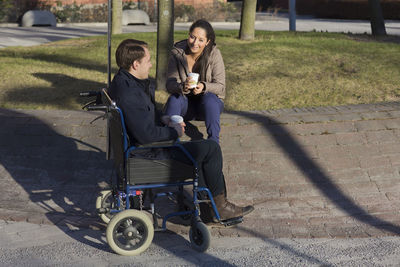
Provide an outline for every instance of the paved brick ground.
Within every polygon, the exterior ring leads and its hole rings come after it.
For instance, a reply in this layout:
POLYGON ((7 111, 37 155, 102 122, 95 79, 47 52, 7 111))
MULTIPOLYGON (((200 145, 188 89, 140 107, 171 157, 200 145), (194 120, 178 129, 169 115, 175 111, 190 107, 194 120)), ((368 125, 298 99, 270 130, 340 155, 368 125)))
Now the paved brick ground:
MULTIPOLYGON (((224 167, 230 199, 238 204, 253 203, 257 209, 246 218, 245 222, 234 228, 213 228, 213 235, 281 237, 358 237, 396 235, 400 234, 400 103, 382 103, 384 104, 280 110, 255 112, 225 112, 222 116, 221 144, 225 160, 224 167)), ((80 111, 36 111, 0 109, 0 192, 0 219, 52 224, 73 227, 105 228, 95 214, 94 203, 98 192, 107 185, 111 172, 110 164, 105 159, 105 123, 101 120, 89 124, 98 114, 80 111)), ((193 139, 203 135, 205 130, 202 122, 194 122, 187 132, 193 139)), ((186 232, 188 228, 178 224, 169 224, 171 230, 186 232)))

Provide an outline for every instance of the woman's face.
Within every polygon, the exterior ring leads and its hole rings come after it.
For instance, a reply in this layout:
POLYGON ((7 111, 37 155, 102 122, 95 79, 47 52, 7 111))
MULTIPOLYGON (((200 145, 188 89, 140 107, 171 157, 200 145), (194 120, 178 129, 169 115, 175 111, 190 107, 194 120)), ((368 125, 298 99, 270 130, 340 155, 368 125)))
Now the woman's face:
POLYGON ((209 42, 207 38, 207 34, 205 30, 199 27, 195 27, 192 32, 189 33, 188 44, 190 51, 194 54, 200 55, 209 42))

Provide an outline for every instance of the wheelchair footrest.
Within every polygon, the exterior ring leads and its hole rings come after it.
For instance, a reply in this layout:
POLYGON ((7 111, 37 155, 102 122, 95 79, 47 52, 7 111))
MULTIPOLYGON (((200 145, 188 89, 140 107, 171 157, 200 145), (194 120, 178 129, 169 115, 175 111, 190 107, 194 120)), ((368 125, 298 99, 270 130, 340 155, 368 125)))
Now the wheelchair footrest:
POLYGON ((220 221, 221 224, 228 227, 228 226, 232 226, 243 222, 243 218, 241 215, 240 217, 232 218, 222 221, 220 221))
POLYGON ((168 230, 161 227, 157 226, 158 227, 154 227, 154 231, 157 232, 165 232, 168 230))

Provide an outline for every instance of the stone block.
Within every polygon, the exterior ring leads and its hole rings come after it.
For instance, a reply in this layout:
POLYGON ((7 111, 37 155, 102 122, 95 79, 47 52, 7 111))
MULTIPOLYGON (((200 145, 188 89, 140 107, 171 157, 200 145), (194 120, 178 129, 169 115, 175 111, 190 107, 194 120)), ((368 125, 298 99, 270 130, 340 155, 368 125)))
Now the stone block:
POLYGON ((147 25, 150 24, 150 19, 148 15, 145 11, 139 10, 123 10, 122 17, 122 25, 127 26, 125 25, 134 24, 143 24, 147 25))
POLYGON ((363 157, 360 157, 359 159, 360 163, 360 167, 364 169, 374 168, 385 167, 391 167, 390 158, 386 156, 376 156, 372 157, 372 156, 367 155, 363 157))
POLYGON ((397 144, 399 140, 399 137, 397 136, 395 131, 391 130, 386 130, 388 131, 377 131, 367 132, 365 133, 369 144, 377 144, 392 143, 397 144))
POLYGON ((341 133, 336 135, 337 141, 339 145, 353 145, 357 144, 358 145, 367 143, 367 140, 364 134, 362 133, 341 133))
POLYGON ((30 10, 24 14, 22 18, 21 25, 22 27, 41 26, 50 26, 55 27, 56 25, 56 19, 54 15, 54 14, 49 11, 37 10, 30 10))

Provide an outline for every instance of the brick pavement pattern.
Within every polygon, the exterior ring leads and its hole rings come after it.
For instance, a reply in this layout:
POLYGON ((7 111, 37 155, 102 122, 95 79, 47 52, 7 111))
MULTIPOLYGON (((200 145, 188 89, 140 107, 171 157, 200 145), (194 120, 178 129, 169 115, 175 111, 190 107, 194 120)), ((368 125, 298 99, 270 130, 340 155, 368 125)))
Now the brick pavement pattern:
MULTIPOLYGON (((313 108, 301 108, 253 112, 238 112, 226 111, 221 117, 221 145, 224 157, 224 168, 230 200, 239 204, 253 203, 256 210, 245 218, 245 222, 233 228, 212 228, 212 235, 259 236, 268 238, 289 237, 373 237, 400 234, 400 103, 382 103, 379 104, 313 108)), ((106 187, 112 172, 110 163, 105 160, 106 137, 104 120, 91 121, 102 113, 79 111, 53 111, 0 109, 0 190, 0 219, 52 224, 73 228, 86 227, 105 229, 104 225, 96 215, 94 205, 96 196, 101 189, 106 187)), ((204 122, 188 123, 187 137, 183 140, 200 138, 205 132, 204 122)), ((171 222, 169 228, 178 232, 187 232, 188 228, 171 222)))

